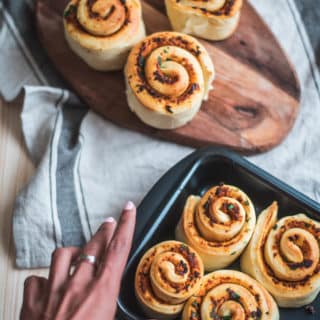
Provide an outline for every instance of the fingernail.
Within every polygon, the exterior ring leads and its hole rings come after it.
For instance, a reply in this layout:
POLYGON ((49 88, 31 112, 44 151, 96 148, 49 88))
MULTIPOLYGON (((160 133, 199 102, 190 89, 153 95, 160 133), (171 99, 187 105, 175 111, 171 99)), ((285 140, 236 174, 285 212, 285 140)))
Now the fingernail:
POLYGON ((108 223, 112 223, 116 221, 115 220, 113 217, 109 217, 105 219, 104 222, 108 223))
POLYGON ((128 201, 125 206, 124 209, 125 210, 127 211, 130 210, 134 209, 135 207, 134 203, 132 201, 128 201))

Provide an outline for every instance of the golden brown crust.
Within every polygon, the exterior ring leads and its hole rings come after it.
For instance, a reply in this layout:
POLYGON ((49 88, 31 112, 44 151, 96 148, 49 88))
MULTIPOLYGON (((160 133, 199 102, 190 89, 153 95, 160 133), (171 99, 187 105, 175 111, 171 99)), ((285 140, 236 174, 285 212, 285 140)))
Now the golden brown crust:
POLYGON ((233 16, 241 10, 243 4, 243 0, 226 0, 222 1, 223 5, 215 10, 210 9, 210 2, 216 2, 216 0, 194 0, 190 1, 170 0, 170 1, 174 2, 178 5, 180 5, 186 9, 193 10, 196 12, 209 17, 212 16, 219 17, 223 19, 233 16))
POLYGON ((201 259, 194 250, 182 243, 175 241, 166 241, 155 246, 146 252, 140 261, 136 271, 135 282, 135 289, 136 295, 147 315, 151 317, 161 317, 170 318, 176 316, 182 309, 185 301, 199 288, 203 273, 203 265, 201 259))
POLYGON ((311 302, 320 290, 320 257, 318 240, 320 239, 320 224, 303 214, 299 214, 282 218, 277 222, 277 217, 278 207, 276 201, 269 207, 263 211, 259 217, 256 229, 250 243, 241 259, 241 266, 242 270, 250 274, 264 285, 274 296, 280 306, 287 307, 299 307, 311 302))
POLYGON ((140 0, 71 0, 64 11, 64 25, 65 37, 70 49, 86 62, 92 68, 100 71, 117 70, 122 69, 124 65, 129 52, 133 45, 145 37, 145 29, 141 14, 140 0))
POLYGON ((110 6, 108 11, 110 13, 106 15, 106 9, 101 6, 93 12, 94 5, 105 2, 105 1, 98 0, 94 1, 72 0, 65 9, 64 16, 65 27, 70 36, 79 42, 83 47, 94 50, 105 49, 109 46, 113 47, 134 36, 138 33, 141 26, 141 6, 139 0, 127 0, 124 2, 119 0, 115 0, 111 3, 107 2, 110 6), (82 15, 79 14, 79 8, 80 4, 82 9, 82 15))
POLYGON ((232 35, 238 25, 240 17, 240 12, 243 4, 243 0, 165 0, 167 13, 174 30, 181 32, 198 36, 210 40, 222 40, 227 38, 232 35))
POLYGON ((203 280, 199 291, 197 292, 189 299, 184 308, 182 318, 183 320, 220 319, 224 317, 229 317, 233 319, 248 319, 275 320, 279 319, 279 311, 272 297, 258 282, 241 272, 233 270, 220 270, 206 275, 203 280))
POLYGON ((177 239, 185 242, 192 246, 200 255, 204 261, 205 269, 210 271, 228 266, 240 255, 249 241, 253 232, 256 218, 254 208, 251 201, 247 195, 238 188, 230 185, 221 185, 211 188, 202 198, 191 196, 189 197, 185 206, 183 214, 177 227, 176 234, 177 239))
POLYGON ((160 32, 151 35, 134 47, 129 55, 125 71, 128 84, 137 100, 146 108, 157 113, 168 115, 177 113, 181 113, 186 110, 191 109, 195 102, 200 102, 204 99, 213 79, 214 71, 210 57, 204 47, 194 38, 186 35, 174 32, 160 32))

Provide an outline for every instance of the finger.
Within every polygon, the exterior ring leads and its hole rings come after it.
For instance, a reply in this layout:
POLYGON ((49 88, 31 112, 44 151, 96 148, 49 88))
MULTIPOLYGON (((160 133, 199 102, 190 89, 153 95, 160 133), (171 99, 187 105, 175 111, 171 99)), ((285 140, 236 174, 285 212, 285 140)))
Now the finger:
MULTIPOLYGON (((116 222, 113 218, 109 217, 101 226, 93 237, 86 245, 83 249, 82 254, 96 257, 98 263, 100 258, 102 257, 114 233, 116 226, 116 222)), ((81 260, 76 267, 73 278, 74 278, 74 281, 82 283, 87 283, 91 281, 95 274, 96 269, 94 264, 90 263, 85 260, 81 260)))
POLYGON ((35 276, 30 276, 24 281, 23 303, 21 313, 27 312, 30 314, 31 311, 33 315, 38 315, 42 312, 42 308, 44 305, 44 299, 48 281, 46 278, 35 276))
POLYGON ((68 280, 70 273, 71 268, 73 263, 78 256, 80 252, 80 248, 74 247, 67 247, 65 248, 59 248, 54 251, 52 257, 49 275, 49 282, 51 291, 59 291, 65 284, 68 280))
MULTIPOLYGON (((87 286, 92 280, 95 274, 95 266, 83 260, 77 264, 71 280, 63 297, 56 311, 55 315, 57 319, 68 313, 72 314, 79 304, 85 299, 88 292, 86 288, 87 286)), ((104 251, 111 239, 116 227, 116 221, 112 218, 108 218, 100 227, 96 233, 83 249, 80 254, 96 256, 98 258, 103 255, 104 251)))
POLYGON ((118 286, 120 283, 121 277, 126 264, 131 247, 135 224, 136 218, 136 207, 130 200, 126 205, 122 214, 117 228, 108 248, 103 262, 102 263, 100 276, 104 278, 110 278, 110 280, 118 286))
POLYGON ((36 276, 31 276, 25 279, 24 285, 23 302, 22 307, 20 313, 20 319, 22 320, 33 319, 37 320, 41 319, 41 314, 43 310, 44 306, 44 302, 43 300, 45 283, 48 280, 44 278, 40 278, 36 276))
POLYGON ((27 300, 31 298, 36 296, 37 297, 42 293, 47 284, 48 281, 49 280, 43 277, 33 276, 33 275, 26 278, 24 284, 24 300, 27 300))
POLYGON ((54 311, 58 304, 63 294, 63 289, 68 282, 70 275, 71 268, 75 260, 80 252, 80 248, 74 247, 68 247, 64 248, 58 248, 54 251, 52 255, 50 268, 49 275, 48 286, 48 290, 46 298, 46 306, 44 311, 44 315, 50 316, 54 311))

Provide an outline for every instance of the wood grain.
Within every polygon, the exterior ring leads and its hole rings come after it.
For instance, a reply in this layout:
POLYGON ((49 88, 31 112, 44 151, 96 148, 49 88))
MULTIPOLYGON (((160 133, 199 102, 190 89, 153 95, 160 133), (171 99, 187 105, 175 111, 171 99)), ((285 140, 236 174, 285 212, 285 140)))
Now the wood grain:
POLYGON ((31 274, 42 276, 47 276, 47 269, 27 270, 19 270, 14 267, 14 248, 12 234, 12 216, 14 200, 19 191, 29 179, 33 173, 34 169, 26 151, 23 140, 20 121, 21 103, 16 102, 7 104, 0 99, 0 191, 0 288, 0 299, 1 303, 0 310, 0 319, 5 320, 18 320, 22 301, 24 279, 31 274))
MULTIPOLYGON (((213 43, 202 41, 213 60, 216 70, 215 90, 211 92, 209 100, 203 104, 199 113, 188 125, 174 130, 157 130, 143 124, 128 108, 124 90, 124 81, 122 72, 113 72, 105 73, 92 70, 68 48, 63 34, 62 13, 67 1, 63 0, 52 1, 46 0, 37 0, 37 26, 40 39, 54 64, 76 93, 94 110, 120 126, 160 138, 196 147, 211 145, 225 146, 247 154, 265 151, 279 144, 286 136, 292 127, 299 109, 300 89, 296 74, 291 64, 271 32, 253 8, 246 1, 243 9, 239 27, 234 35, 226 41, 213 43)), ((144 0, 143 5, 144 18, 148 33, 171 29, 164 10, 163 1, 157 0, 144 0)))

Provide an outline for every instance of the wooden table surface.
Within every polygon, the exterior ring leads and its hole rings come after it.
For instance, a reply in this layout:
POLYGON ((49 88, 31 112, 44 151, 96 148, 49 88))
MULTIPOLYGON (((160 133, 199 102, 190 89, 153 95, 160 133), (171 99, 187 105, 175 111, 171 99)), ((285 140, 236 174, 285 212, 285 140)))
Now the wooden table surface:
POLYGON ((7 104, 0 97, 0 320, 14 320, 19 319, 19 314, 22 301, 23 287, 24 281, 27 276, 32 274, 46 276, 47 274, 47 269, 27 270, 20 270, 15 268, 14 259, 14 246, 12 234, 12 219, 14 200, 17 194, 30 178, 34 171, 33 166, 28 156, 21 130, 20 120, 19 116, 21 111, 18 102, 7 104))

